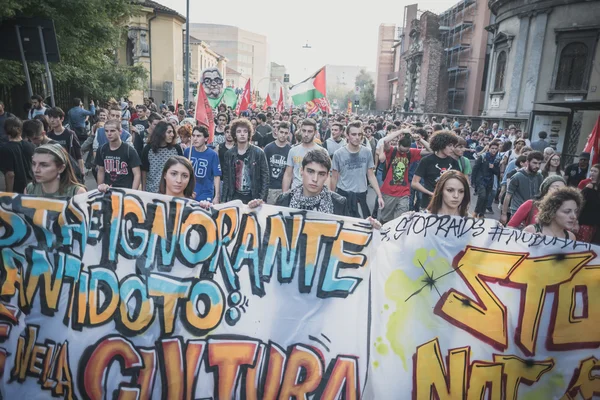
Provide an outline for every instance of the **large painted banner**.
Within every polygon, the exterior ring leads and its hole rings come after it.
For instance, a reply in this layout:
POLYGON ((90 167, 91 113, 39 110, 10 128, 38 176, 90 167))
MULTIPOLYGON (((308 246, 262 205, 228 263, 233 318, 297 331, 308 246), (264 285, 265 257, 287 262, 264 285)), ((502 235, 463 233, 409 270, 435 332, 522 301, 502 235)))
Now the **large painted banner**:
POLYGON ((363 221, 268 206, 253 211, 236 201, 204 211, 196 202, 133 191, 114 190, 104 195, 93 191, 67 201, 0 193, 0 390, 3 398, 132 399, 486 399, 589 399, 600 394, 600 263, 599 248, 559 238, 545 238, 502 227, 491 221, 411 214, 389 223, 378 233, 363 221))
POLYGON ((250 399, 359 398, 365 387, 367 372, 369 261, 373 259, 372 244, 380 239, 367 222, 266 206, 254 213, 240 203, 230 203, 208 211, 201 209, 196 202, 133 191, 114 190, 104 195, 97 192, 80 195, 68 201, 0 193, 0 253, 1 257, 0 352, 1 393, 4 399, 55 398, 78 399, 250 399))
POLYGON ((532 400, 567 399, 589 399, 600 394, 600 267, 599 248, 561 238, 542 237, 503 227, 492 220, 464 219, 422 214, 413 214, 388 223, 382 229, 376 264, 372 269, 372 294, 369 379, 365 399, 528 399, 532 400))

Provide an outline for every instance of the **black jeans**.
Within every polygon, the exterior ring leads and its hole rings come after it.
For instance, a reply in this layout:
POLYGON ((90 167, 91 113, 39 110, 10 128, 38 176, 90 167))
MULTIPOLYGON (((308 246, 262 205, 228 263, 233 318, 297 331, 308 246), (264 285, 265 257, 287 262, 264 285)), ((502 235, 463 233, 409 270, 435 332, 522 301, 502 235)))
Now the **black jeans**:
POLYGON ((336 192, 340 195, 346 198, 349 206, 350 212, 352 217, 361 218, 366 218, 371 215, 367 202, 367 192, 359 193, 347 192, 338 188, 337 188, 336 192), (362 217, 359 213, 359 206, 362 213, 362 217))
POLYGON ((491 194, 493 190, 493 184, 488 185, 490 186, 481 185, 477 187, 477 200, 475 209, 475 213, 477 216, 481 216, 485 215, 488 199, 491 194))

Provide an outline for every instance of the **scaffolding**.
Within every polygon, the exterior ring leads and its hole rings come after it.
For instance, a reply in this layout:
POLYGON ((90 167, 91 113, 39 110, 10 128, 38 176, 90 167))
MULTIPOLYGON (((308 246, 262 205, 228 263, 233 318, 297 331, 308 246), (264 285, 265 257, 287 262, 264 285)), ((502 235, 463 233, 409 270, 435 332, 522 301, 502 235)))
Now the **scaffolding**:
POLYGON ((440 15, 440 32, 445 54, 445 65, 448 76, 448 113, 453 114, 460 115, 464 114, 464 108, 466 101, 466 87, 470 71, 470 65, 471 41, 473 33, 473 22, 476 11, 476 0, 462 0, 440 15))

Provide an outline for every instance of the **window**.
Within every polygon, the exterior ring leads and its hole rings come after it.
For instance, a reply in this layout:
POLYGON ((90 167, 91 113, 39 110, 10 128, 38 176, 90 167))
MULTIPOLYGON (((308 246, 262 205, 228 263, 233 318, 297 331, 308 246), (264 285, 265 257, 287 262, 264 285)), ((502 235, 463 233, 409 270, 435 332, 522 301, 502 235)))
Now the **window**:
POLYGON ((507 55, 506 51, 501 51, 498 55, 496 62, 495 78, 494 85, 494 91, 499 92, 504 90, 505 75, 506 69, 507 55))
POLYGON ((584 43, 578 42, 574 42, 565 46, 560 53, 555 89, 558 90, 577 90, 586 89, 583 85, 587 65, 588 49, 584 43))

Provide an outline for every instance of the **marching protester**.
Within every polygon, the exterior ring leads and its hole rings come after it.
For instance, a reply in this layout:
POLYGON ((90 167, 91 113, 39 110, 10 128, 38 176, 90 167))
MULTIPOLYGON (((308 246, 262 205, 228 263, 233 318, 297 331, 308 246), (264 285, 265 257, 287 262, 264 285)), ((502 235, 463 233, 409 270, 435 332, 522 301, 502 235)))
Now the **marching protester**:
POLYGON ((227 114, 223 112, 219 112, 217 116, 217 124, 215 127, 214 135, 213 139, 213 143, 212 143, 215 148, 220 146, 224 144, 226 140, 225 135, 225 128, 227 125, 229 120, 227 114))
POLYGON ((434 189, 427 211, 432 214, 464 217, 468 216, 470 197, 470 188, 468 180, 464 174, 456 170, 451 170, 442 174, 434 189))
POLYGON ((548 136, 547 132, 541 130, 538 134, 539 140, 532 142, 530 147, 535 151, 542 152, 547 148, 551 146, 549 142, 545 140, 548 136))
POLYGON ((5 106, 4 102, 0 100, 0 143, 4 143, 8 142, 8 138, 4 129, 4 124, 6 120, 7 119, 13 117, 14 115, 9 112, 5 110, 5 106))
POLYGON ((276 140, 265 147, 264 152, 267 159, 270 174, 269 185, 267 200, 267 204, 275 204, 276 200, 282 192, 282 184, 284 172, 286 168, 288 156, 291 146, 288 141, 288 137, 290 133, 289 128, 289 123, 285 122, 280 122, 276 130, 276 140))
POLYGON ((492 196, 492 191, 494 186, 494 182, 500 172, 499 160, 497 158, 498 149, 500 144, 499 141, 494 141, 489 144, 487 152, 477 156, 475 163, 472 169, 472 181, 476 190, 477 198, 475 209, 475 216, 481 218, 485 216, 486 209, 489 197, 492 196))
POLYGON ((195 187, 194 168, 191 163, 187 158, 180 156, 171 156, 166 162, 163 169, 159 185, 159 193, 175 197, 180 197, 192 199, 194 194, 195 187))
POLYGON ((272 126, 267 123, 267 116, 263 113, 258 113, 258 119, 259 123, 255 130, 254 134, 255 138, 253 138, 259 147, 264 148, 268 144, 274 141, 273 130, 272 126))
POLYGON ((578 162, 570 165, 565 169, 565 176, 567 181, 567 185, 573 187, 577 187, 581 181, 587 177, 588 170, 590 157, 590 154, 586 152, 582 152, 579 157, 578 162))
POLYGON ((44 103, 44 99, 39 95, 34 95, 30 97, 31 102, 31 106, 32 106, 28 113, 28 118, 26 119, 32 119, 38 115, 45 115, 47 108, 44 103))
POLYGON ((180 140, 179 144, 183 151, 187 149, 191 146, 192 146, 191 140, 192 132, 192 126, 185 124, 186 125, 179 126, 177 129, 177 136, 178 136, 180 140))
MULTIPOLYGON (((126 130, 122 128, 121 117, 121 111, 118 106, 114 105, 109 108, 108 113, 108 120, 114 120, 119 121, 120 127, 120 132, 121 140, 127 144, 132 145, 132 138, 130 133, 126 130)), ((105 131, 104 127, 99 127, 96 132, 93 144, 93 148, 94 154, 102 146, 108 142, 105 131)))
POLYGON ((381 191, 384 203, 384 207, 379 209, 379 220, 383 223, 388 222, 398 217, 409 210, 410 190, 409 171, 412 165, 418 162, 422 157, 431 153, 429 145, 422 136, 416 136, 424 149, 411 148, 411 136, 409 128, 395 131, 385 137, 383 149, 379 156, 379 161, 384 164, 383 183, 381 186, 381 191), (391 145, 394 141, 398 144, 395 146, 391 145), (401 139, 397 140, 400 135, 402 135, 401 139))
MULTIPOLYGON (((303 158, 301 168, 301 175, 302 183, 289 191, 286 191, 277 198, 275 205, 309 211, 316 211, 328 214, 333 214, 341 216, 352 216, 347 199, 328 189, 326 184, 331 168, 331 161, 327 153, 319 150, 308 151, 303 158)), ((249 208, 257 208, 265 202, 261 199, 255 199, 248 203, 249 208)), ((369 216, 367 219, 374 229, 378 229, 382 226, 378 221, 369 216)))
POLYGON ((302 161, 305 155, 312 150, 319 150, 326 153, 326 150, 315 142, 315 138, 317 127, 316 122, 310 118, 306 118, 302 122, 299 128, 302 143, 291 148, 288 154, 287 164, 282 183, 282 188, 283 192, 287 192, 290 189, 301 185, 302 181, 301 175, 302 161))
POLYGON ((331 126, 330 131, 330 137, 324 141, 323 146, 327 151, 331 158, 333 155, 339 148, 346 146, 347 142, 343 137, 344 129, 345 131, 344 125, 338 122, 334 122, 331 126))
POLYGON ((69 197, 87 192, 86 188, 78 182, 73 171, 72 166, 67 153, 61 145, 57 143, 50 143, 41 145, 35 149, 32 159, 32 163, 33 181, 27 185, 24 193, 31 195, 43 197, 69 197))
POLYGON ((137 105, 136 108, 136 118, 132 122, 132 133, 134 136, 132 139, 132 143, 137 152, 141 156, 150 125, 150 123, 148 119, 149 111, 145 105, 137 105))
POLYGON ((559 189, 566 187, 566 181, 560 176, 554 175, 544 179, 540 187, 540 193, 535 198, 526 200, 516 211, 511 217, 507 225, 508 227, 519 228, 527 226, 535 223, 537 215, 539 211, 539 203, 548 193, 552 194, 559 189))
POLYGON ((140 159, 137 153, 133 147, 127 144, 122 142, 120 135, 121 131, 121 125, 118 121, 113 119, 106 122, 104 127, 108 143, 104 144, 96 153, 95 163, 97 167, 97 176, 98 190, 105 193, 110 187, 121 188, 126 188, 138 190, 141 182, 140 159))
POLYGON ((558 153, 553 153, 547 160, 545 164, 542 169, 542 174, 544 178, 551 176, 557 175, 562 177, 563 175, 560 164, 561 164, 561 155, 558 153))
POLYGON ((464 154, 466 147, 466 142, 464 138, 458 136, 458 143, 454 147, 454 151, 452 156, 457 162, 459 167, 459 171, 461 172, 469 178, 472 172, 472 167, 471 162, 464 154))
POLYGON ((593 184, 597 185, 600 181, 600 164, 594 164, 590 169, 589 178, 583 179, 578 185, 578 189, 582 190, 590 184, 595 185, 593 184))
POLYGON ((590 178, 588 183, 580 190, 584 200, 584 204, 579 215, 579 229, 577 233, 577 239, 583 241, 595 244, 600 244, 600 187, 599 183, 600 169, 600 164, 596 164, 590 168, 590 178))
POLYGON ((459 170, 458 162, 452 158, 454 151, 454 146, 459 143, 456 135, 449 131, 442 131, 435 134, 430 142, 430 148, 433 153, 421 160, 413 178, 411 184, 412 188, 422 193, 420 208, 426 209, 428 205, 436 185, 442 175, 451 170, 459 170), (420 182, 423 178, 423 183, 420 182))
POLYGON ((78 164, 79 170, 84 171, 84 167, 80 144, 75 132, 64 127, 63 123, 65 115, 62 109, 57 107, 53 107, 46 112, 49 119, 49 125, 53 129, 46 133, 46 135, 49 139, 58 143, 66 150, 69 155, 73 156, 78 164))
POLYGON ((176 142, 176 133, 173 125, 164 121, 160 121, 153 130, 148 143, 143 150, 141 159, 142 179, 142 190, 157 194, 161 176, 162 170, 167 160, 172 156, 183 155, 181 148, 176 142))
POLYGON ((542 234, 548 236, 573 240, 577 239, 572 231, 576 227, 578 214, 583 202, 582 196, 575 188, 569 187, 564 187, 544 197, 540 202, 538 208, 537 223, 525 227, 524 231, 526 232, 542 234))
MULTIPOLYGON (((235 144, 235 143, 231 134, 231 130, 229 125, 224 126, 224 134, 225 140, 222 144, 218 146, 217 150, 218 152, 220 165, 223 166, 224 164, 224 158, 227 151, 232 148, 235 144)), ((221 180, 221 184, 222 186, 222 182, 221 180)))
POLYGON ((502 207, 502 213, 500 219, 501 224, 505 224, 509 221, 511 217, 525 201, 532 199, 538 195, 544 177, 539 172, 540 165, 543 159, 543 155, 538 152, 531 152, 527 157, 527 164, 526 168, 519 170, 511 179, 510 183, 507 187, 506 195, 502 207))
POLYGON ((0 145, 0 170, 4 174, 5 182, 5 190, 9 192, 23 193, 27 185, 33 178, 32 174, 31 163, 35 148, 33 144, 22 138, 23 130, 23 122, 14 116, 5 120, 4 124, 4 128, 8 138, 8 142, 0 145))
POLYGON ((68 110, 66 117, 70 128, 75 132, 80 143, 84 143, 87 138, 86 125, 86 118, 90 117, 95 115, 96 111, 95 105, 93 100, 90 101, 90 111, 83 109, 83 104, 80 98, 74 98, 72 108, 68 110))
POLYGON ((222 166, 223 182, 223 186, 222 201, 240 200, 245 204, 254 199, 259 199, 266 200, 268 194, 269 170, 266 158, 263 150, 251 143, 253 132, 252 124, 245 118, 238 118, 231 123, 231 134, 234 140, 235 144, 232 148, 225 153, 225 160, 222 166))
POLYGON ((204 126, 197 126, 193 129, 191 146, 184 150, 184 158, 190 161, 192 166, 192 175, 195 179, 195 184, 193 190, 195 200, 200 201, 207 201, 215 204, 219 203, 220 199, 221 178, 222 172, 218 154, 212 149, 207 146, 209 135, 208 129, 204 126))
POLYGON ((351 216, 366 218, 371 214, 367 202, 367 191, 368 187, 367 183, 370 183, 377 196, 377 200, 379 208, 384 208, 384 202, 374 172, 374 165, 371 150, 361 145, 363 138, 362 122, 358 121, 353 121, 348 125, 347 130, 348 144, 335 151, 333 156, 332 173, 330 184, 331 190, 336 192, 346 198, 350 209, 351 216))

